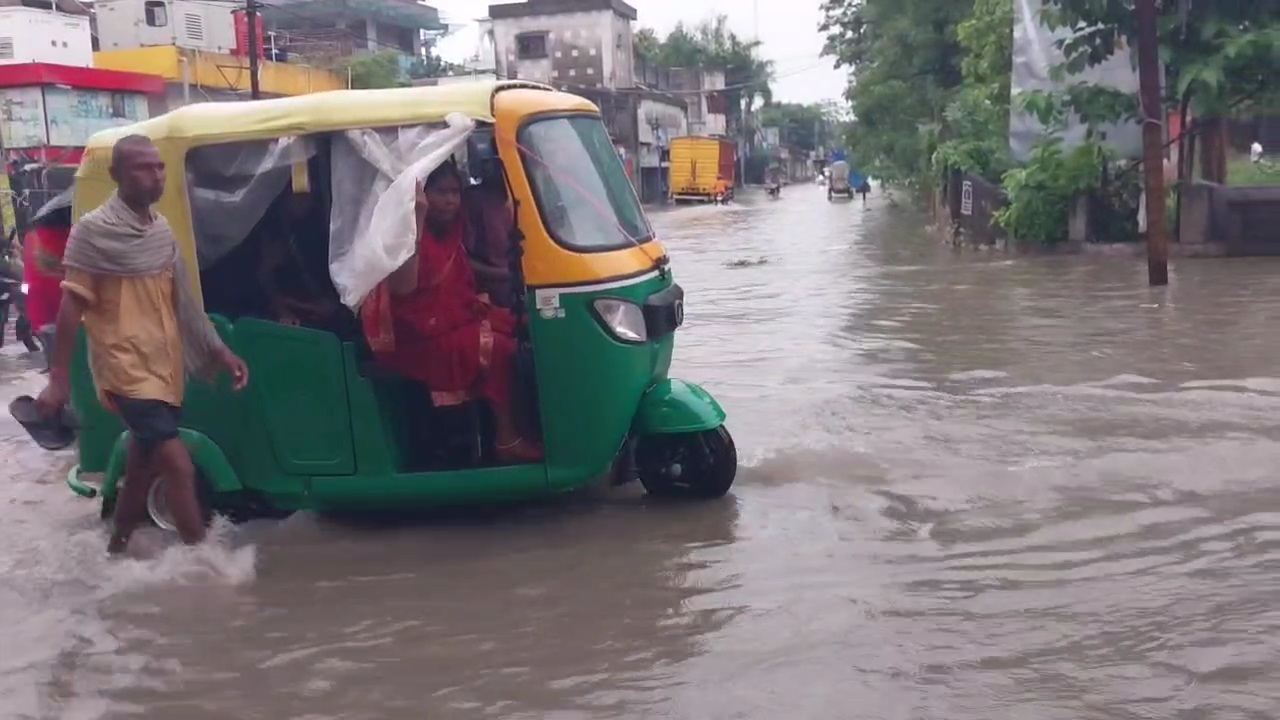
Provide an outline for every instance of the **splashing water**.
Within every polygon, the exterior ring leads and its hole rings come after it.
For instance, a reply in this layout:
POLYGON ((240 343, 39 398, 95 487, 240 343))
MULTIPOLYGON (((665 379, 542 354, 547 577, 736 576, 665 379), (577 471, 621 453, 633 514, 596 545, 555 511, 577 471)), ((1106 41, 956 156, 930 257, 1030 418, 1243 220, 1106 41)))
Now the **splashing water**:
POLYGON ((109 571, 101 584, 99 599, 160 586, 182 585, 241 586, 251 583, 256 575, 257 549, 254 545, 234 546, 235 528, 223 518, 216 518, 204 544, 188 547, 176 542, 173 535, 155 530, 139 532, 131 541, 130 556, 107 562, 109 571))

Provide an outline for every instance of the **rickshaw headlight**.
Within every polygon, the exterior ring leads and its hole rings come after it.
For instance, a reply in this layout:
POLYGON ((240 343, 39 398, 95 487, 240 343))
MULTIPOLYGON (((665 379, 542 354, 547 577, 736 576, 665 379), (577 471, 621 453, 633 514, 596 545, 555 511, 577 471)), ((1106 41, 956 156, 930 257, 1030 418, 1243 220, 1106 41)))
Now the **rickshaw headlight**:
POLYGON ((647 341, 647 332, 643 310, 637 304, 624 300, 609 298, 602 298, 597 300, 592 304, 602 323, 619 341, 637 343, 647 341))

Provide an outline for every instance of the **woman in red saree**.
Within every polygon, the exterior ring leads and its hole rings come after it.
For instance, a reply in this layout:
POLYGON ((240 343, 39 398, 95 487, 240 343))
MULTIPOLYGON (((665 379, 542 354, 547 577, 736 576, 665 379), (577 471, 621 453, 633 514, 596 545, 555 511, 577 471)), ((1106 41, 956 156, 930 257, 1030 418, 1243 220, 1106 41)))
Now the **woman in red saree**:
POLYGON ((494 307, 485 296, 477 293, 476 280, 465 249, 466 221, 461 206, 462 181, 454 164, 447 163, 431 173, 418 192, 415 207, 419 235, 417 253, 380 286, 361 308, 365 333, 380 362, 392 370, 426 384, 437 406, 457 405, 477 396, 489 401, 494 411, 497 456, 503 462, 536 462, 542 459, 542 448, 522 438, 516 424, 513 398, 514 360, 516 349, 514 316, 505 309, 494 307))

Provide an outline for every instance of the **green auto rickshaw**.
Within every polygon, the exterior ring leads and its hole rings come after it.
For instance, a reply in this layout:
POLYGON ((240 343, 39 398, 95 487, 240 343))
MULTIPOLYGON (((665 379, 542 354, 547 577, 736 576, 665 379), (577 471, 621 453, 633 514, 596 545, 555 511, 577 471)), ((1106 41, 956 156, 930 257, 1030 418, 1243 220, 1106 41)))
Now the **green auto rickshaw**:
MULTIPOLYGON (((243 392, 192 381, 185 399, 181 438, 193 455, 205 511, 242 519, 308 510, 323 512, 376 511, 515 501, 567 491, 599 482, 639 480, 650 494, 703 499, 725 496, 737 473, 736 451, 720 405, 700 386, 668 376, 676 332, 684 321, 684 295, 626 175, 596 106, 578 96, 527 82, 505 81, 434 87, 340 91, 254 102, 197 104, 92 137, 76 177, 75 217, 102 203, 114 189, 108 173, 111 145, 126 133, 150 136, 169 167, 166 191, 158 209, 171 221, 211 319, 229 347, 248 362, 252 380, 243 392), (322 221, 294 247, 309 281, 335 283, 346 312, 355 312, 363 290, 390 274, 385 237, 413 242, 387 229, 403 226, 410 207, 385 202, 405 174, 448 155, 473 177, 497 178, 507 186, 513 215, 510 269, 516 284, 514 312, 521 318, 517 383, 546 453, 538 464, 500 465, 493 461, 491 418, 479 400, 437 408, 417 384, 378 365, 360 331, 283 324, 264 317, 220 311, 212 299, 251 281, 252 274, 217 273, 281 194, 307 189, 316 199, 322 221)), ((81 332, 72 378, 72 403, 79 417, 79 462, 67 479, 71 489, 112 509, 128 446, 121 422, 96 400, 81 332)), ((159 480, 148 505, 155 523, 172 528, 159 480)))

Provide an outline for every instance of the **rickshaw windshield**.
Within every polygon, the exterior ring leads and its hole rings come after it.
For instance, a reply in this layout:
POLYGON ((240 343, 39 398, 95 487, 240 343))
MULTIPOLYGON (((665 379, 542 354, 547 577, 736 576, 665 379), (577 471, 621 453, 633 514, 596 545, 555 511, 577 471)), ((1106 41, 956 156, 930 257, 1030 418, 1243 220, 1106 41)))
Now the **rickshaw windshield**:
POLYGON ((532 122, 519 131, 520 151, 539 211, 548 231, 555 241, 570 249, 588 252, 624 249, 652 238, 653 234, 619 157, 602 122, 593 115, 555 117, 532 122))

